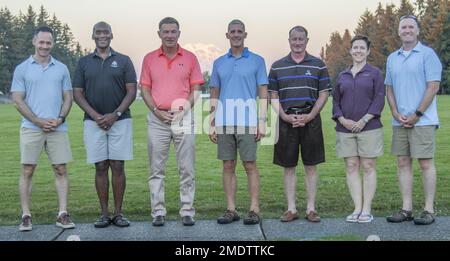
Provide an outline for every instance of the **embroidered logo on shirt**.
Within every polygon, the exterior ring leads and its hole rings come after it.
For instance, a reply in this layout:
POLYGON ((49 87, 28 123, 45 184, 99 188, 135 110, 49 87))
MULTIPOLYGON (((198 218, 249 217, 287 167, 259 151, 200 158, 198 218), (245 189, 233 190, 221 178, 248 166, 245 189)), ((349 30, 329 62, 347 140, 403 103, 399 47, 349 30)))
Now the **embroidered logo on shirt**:
POLYGON ((111 64, 112 69, 113 68, 117 68, 118 66, 117 62, 115 61, 114 60, 111 64))
POLYGON ((311 70, 307 70, 305 74, 305 75, 310 76, 312 75, 310 71, 311 70))

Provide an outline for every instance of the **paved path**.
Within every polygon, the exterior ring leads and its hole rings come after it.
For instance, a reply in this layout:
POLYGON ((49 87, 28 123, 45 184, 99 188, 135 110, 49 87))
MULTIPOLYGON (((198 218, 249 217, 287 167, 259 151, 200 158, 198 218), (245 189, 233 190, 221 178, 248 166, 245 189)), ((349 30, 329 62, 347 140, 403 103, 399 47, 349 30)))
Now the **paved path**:
POLYGON ((150 222, 133 222, 129 228, 120 228, 112 226, 102 229, 97 229, 91 224, 77 224, 75 229, 62 230, 53 224, 49 225, 33 225, 33 231, 27 232, 18 232, 18 226, 6 226, 0 227, 0 241, 64 241, 79 237, 83 241, 114 241, 118 240, 135 241, 259 241, 286 240, 322 240, 331 239, 335 240, 344 239, 366 240, 369 235, 377 235, 383 240, 422 240, 426 241, 435 240, 450 240, 450 217, 437 217, 434 224, 426 226, 416 226, 411 221, 398 224, 387 223, 385 218, 378 217, 371 223, 366 224, 348 223, 340 218, 325 218, 319 223, 310 223, 303 219, 287 223, 283 223, 278 220, 266 219, 259 225, 243 225, 242 221, 224 225, 217 224, 215 220, 197 220, 195 226, 189 227, 183 226, 180 221, 167 221, 163 227, 153 227, 150 222))

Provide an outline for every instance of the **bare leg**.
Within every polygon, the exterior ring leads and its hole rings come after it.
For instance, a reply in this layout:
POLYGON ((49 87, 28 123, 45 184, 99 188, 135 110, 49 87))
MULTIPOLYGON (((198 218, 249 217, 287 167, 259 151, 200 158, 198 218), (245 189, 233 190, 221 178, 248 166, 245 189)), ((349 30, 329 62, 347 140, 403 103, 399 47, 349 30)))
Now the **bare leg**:
POLYGON ((236 165, 236 161, 234 160, 224 160, 223 163, 223 181, 224 191, 226 195, 227 205, 227 209, 234 211, 235 209, 235 199, 237 187, 237 179, 235 171, 236 165))
POLYGON ((296 186, 297 180, 296 171, 296 167, 291 167, 289 168, 284 168, 284 188, 287 201, 288 205, 288 211, 292 211, 290 212, 295 213, 297 212, 296 205, 296 186))
POLYGON ((251 200, 250 211, 255 211, 253 212, 258 213, 260 212, 259 205, 259 197, 260 181, 259 172, 256 163, 256 161, 243 161, 243 164, 247 174, 248 188, 251 200))
POLYGON ((110 161, 106 160, 104 161, 95 163, 96 171, 95 182, 97 194, 100 202, 102 216, 109 216, 108 206, 109 188, 109 181, 108 174, 109 166, 109 162, 110 161))
POLYGON ((53 165, 53 169, 55 174, 55 183, 58 196, 59 206, 59 212, 63 212, 63 211, 67 212, 67 199, 68 195, 69 185, 68 177, 66 169, 66 164, 56 164, 58 165, 53 165))
POLYGON ((32 185, 32 178, 36 165, 24 164, 22 166, 22 170, 21 175, 19 181, 19 188, 22 211, 23 216, 24 215, 31 215, 30 209, 29 207, 31 195, 32 185))
POLYGON ((400 189, 402 195, 402 199, 403 203, 402 209, 408 211, 412 211, 412 196, 413 180, 412 159, 408 156, 398 156, 397 160, 398 168, 398 174, 400 189))
POLYGON ((316 166, 309 166, 305 165, 304 167, 305 171, 305 185, 307 193, 307 209, 306 213, 308 213, 312 211, 315 211, 315 202, 317 189, 318 175, 316 166))
POLYGON ((126 186, 126 177, 124 169, 124 161, 114 160, 109 160, 112 173, 112 185, 114 200, 114 216, 121 214, 122 214, 122 206, 124 194, 126 186))
POLYGON ((377 185, 376 166, 376 158, 361 158, 361 162, 364 170, 363 193, 364 193, 363 202, 363 210, 361 210, 365 213, 371 213, 371 206, 373 198, 375 194, 377 185))
POLYGON ((353 213, 360 213, 362 209, 363 202, 362 193, 362 185, 359 171, 360 169, 360 161, 359 157, 349 157, 345 158, 346 168, 346 175, 347 185, 349 189, 350 194, 354 203, 354 209, 353 213))
POLYGON ((422 172, 423 184, 424 188, 425 200, 425 205, 424 210, 425 210, 431 213, 434 213, 434 200, 436 188, 436 170, 434 162, 434 159, 419 159, 419 164, 421 168, 422 172))

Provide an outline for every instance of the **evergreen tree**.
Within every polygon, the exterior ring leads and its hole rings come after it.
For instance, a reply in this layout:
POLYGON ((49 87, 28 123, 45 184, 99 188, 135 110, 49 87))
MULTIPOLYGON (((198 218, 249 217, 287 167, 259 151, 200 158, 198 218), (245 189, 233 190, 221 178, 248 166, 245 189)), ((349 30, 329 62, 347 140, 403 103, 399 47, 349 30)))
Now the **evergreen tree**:
POLYGON ((447 12, 447 17, 444 28, 443 30, 441 39, 442 39, 440 51, 441 56, 441 60, 443 64, 443 75, 441 85, 441 93, 445 94, 449 94, 450 92, 450 12, 447 12))

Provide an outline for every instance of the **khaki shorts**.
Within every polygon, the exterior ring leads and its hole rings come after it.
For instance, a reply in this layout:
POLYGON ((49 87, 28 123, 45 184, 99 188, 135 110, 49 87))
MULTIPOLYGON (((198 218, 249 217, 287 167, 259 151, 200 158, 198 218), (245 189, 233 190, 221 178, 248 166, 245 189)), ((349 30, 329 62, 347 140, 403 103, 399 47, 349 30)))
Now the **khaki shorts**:
POLYGON ((371 130, 358 133, 350 133, 336 132, 336 153, 338 157, 342 158, 353 157, 357 156, 367 158, 375 158, 383 155, 384 134, 382 128, 371 130))
POLYGON ((21 127, 20 132, 20 140, 21 162, 23 164, 37 165, 38 161, 43 148, 44 148, 52 165, 69 163, 72 159, 72 156, 69 139, 67 132, 60 132, 58 131, 46 133, 41 130, 30 129, 21 127))
POLYGON ((243 161, 256 161, 257 141, 256 143, 255 137, 256 129, 247 127, 217 127, 218 139, 218 160, 236 160, 237 156, 237 150, 239 150, 240 159, 243 161))
POLYGON ((411 128, 405 128, 398 126, 393 126, 393 131, 391 151, 392 155, 403 156, 409 156, 413 158, 423 159, 427 159, 434 158, 435 150, 435 144, 436 126, 433 125, 429 126, 418 126, 411 128))

